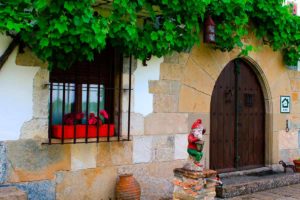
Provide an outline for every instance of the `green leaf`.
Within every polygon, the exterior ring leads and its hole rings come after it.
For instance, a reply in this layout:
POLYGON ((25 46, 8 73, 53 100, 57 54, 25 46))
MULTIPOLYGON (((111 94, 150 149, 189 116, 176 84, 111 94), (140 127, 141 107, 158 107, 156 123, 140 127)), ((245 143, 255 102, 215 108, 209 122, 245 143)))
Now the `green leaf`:
POLYGON ((152 32, 151 35, 151 40, 156 41, 158 38, 158 34, 156 32, 152 32))
POLYGON ((49 42, 50 41, 46 38, 42 38, 42 41, 41 39, 40 44, 41 48, 43 48, 47 46, 48 46, 49 42))
POLYGON ((64 1, 64 7, 68 12, 72 12, 75 7, 74 5, 76 5, 74 3, 66 1, 65 3, 64 1))
POLYGON ((56 22, 55 27, 59 32, 61 34, 68 30, 68 28, 66 24, 64 23, 57 23, 56 22))

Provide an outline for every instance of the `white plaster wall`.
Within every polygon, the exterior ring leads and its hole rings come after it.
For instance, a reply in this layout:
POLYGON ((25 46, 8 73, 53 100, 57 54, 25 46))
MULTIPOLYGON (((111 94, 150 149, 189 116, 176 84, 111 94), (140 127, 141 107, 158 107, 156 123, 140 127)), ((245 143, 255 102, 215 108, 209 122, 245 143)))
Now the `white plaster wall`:
POLYGON ((141 61, 139 60, 138 60, 136 72, 135 70, 134 74, 135 80, 133 88, 134 94, 134 111, 135 113, 139 113, 145 116, 153 112, 153 94, 149 94, 149 80, 159 80, 160 70, 160 65, 163 61, 163 58, 160 58, 154 57, 150 60, 146 62, 148 66, 143 66, 141 61))
MULTIPOLYGON (((1 94, 0 103, 0 141, 7 140, 15 140, 19 138, 20 134, 20 130, 23 123, 31 119, 33 114, 33 80, 35 75, 39 68, 37 67, 29 67, 17 66, 15 63, 17 52, 17 47, 10 56, 0 71, 0 96, 1 94)), ((11 38, 1 35, 0 36, 0 54, 1 56, 11 42, 11 38)))

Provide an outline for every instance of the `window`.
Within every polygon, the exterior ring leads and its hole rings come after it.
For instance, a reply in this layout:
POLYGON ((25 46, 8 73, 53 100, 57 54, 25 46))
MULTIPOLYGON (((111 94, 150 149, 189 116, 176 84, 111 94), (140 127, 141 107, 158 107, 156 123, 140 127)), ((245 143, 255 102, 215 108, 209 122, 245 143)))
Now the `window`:
MULTIPOLYGON (((122 137, 121 131, 122 105, 123 90, 131 92, 130 88, 124 89, 122 80, 123 66, 121 54, 115 49, 108 47, 102 52, 94 56, 94 61, 90 62, 79 62, 73 65, 70 69, 66 70, 54 69, 50 74, 50 88, 49 111, 49 144, 62 143, 87 143, 92 142, 129 140, 130 135, 128 130, 127 136, 122 137)), ((129 114, 130 112, 130 97, 128 102, 129 114)), ((130 120, 128 120, 128 127, 130 127, 130 120)))

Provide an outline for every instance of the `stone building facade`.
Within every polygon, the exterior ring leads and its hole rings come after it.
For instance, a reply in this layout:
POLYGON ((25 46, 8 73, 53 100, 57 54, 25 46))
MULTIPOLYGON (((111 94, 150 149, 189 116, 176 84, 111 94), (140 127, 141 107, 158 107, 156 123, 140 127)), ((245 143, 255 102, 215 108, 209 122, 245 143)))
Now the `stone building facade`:
MULTIPOLYGON (((53 145, 42 144, 48 138, 48 105, 49 91, 45 84, 49 82, 49 73, 46 67, 32 53, 18 54, 16 49, 0 72, 0 82, 5 78, 3 74, 13 79, 19 76, 18 71, 8 72, 13 68, 31 72, 27 77, 29 86, 25 92, 32 101, 24 105, 21 98, 15 103, 27 109, 30 107, 29 116, 22 117, 23 122, 14 133, 15 137, 10 138, 11 132, 0 129, 3 140, 0 144, 0 187, 13 185, 27 192, 30 199, 114 199, 116 181, 119 174, 132 172, 142 187, 142 199, 157 199, 170 197, 173 189, 172 181, 174 168, 181 167, 187 158, 186 148, 187 144, 187 134, 195 119, 202 118, 206 127, 204 157, 202 161, 206 168, 210 167, 210 145, 211 111, 211 100, 215 84, 222 71, 228 63, 237 58, 240 52, 236 49, 228 53, 214 50, 205 44, 193 47, 189 53, 174 53, 163 58, 154 58, 150 60, 147 67, 143 67, 140 61, 135 61, 132 74, 133 85, 131 123, 131 141, 117 142, 105 142, 97 144, 75 144, 53 145), (143 95, 148 95, 147 100, 143 101, 143 95)), ((279 160, 289 161, 300 157, 300 72, 287 69, 283 62, 282 54, 273 50, 251 36, 244 41, 260 48, 242 59, 250 65, 260 83, 263 93, 265 108, 265 140, 264 165, 278 169, 282 169, 277 165, 279 160), (280 99, 282 95, 291 97, 291 112, 286 114, 280 112, 280 99), (285 131, 288 123, 289 132, 285 131)), ((11 86, 8 82, 0 87, 1 95, 12 95, 10 91, 11 86)), ((1 118, 0 125, 11 122, 13 116, 18 117, 18 112, 14 111, 11 117, 1 118)), ((1 50, 3 51, 9 42, 8 38, 2 37, 1 50)), ((124 80, 128 79, 128 70, 123 73, 124 80)), ((0 104, 0 110, 12 105, 0 104)), ((124 57, 124 65, 128 61, 124 57)))

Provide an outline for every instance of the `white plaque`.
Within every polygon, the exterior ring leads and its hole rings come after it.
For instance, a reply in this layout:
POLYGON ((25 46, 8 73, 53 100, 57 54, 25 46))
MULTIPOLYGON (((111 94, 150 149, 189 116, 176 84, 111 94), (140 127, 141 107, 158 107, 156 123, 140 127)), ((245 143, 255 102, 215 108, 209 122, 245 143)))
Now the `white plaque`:
POLYGON ((291 103, 290 100, 290 96, 280 96, 280 112, 283 113, 290 113, 290 107, 291 103))

